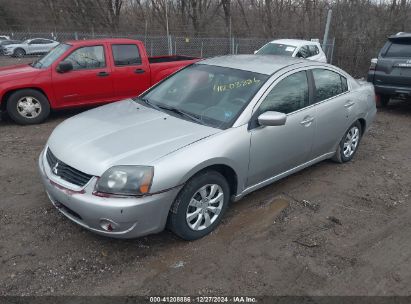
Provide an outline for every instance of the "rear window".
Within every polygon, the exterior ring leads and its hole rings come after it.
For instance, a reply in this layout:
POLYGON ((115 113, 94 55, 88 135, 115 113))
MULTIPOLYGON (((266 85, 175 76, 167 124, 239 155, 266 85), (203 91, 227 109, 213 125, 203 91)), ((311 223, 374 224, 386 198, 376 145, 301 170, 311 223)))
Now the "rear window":
POLYGON ((393 42, 386 52, 385 57, 400 58, 407 58, 411 57, 411 40, 406 40, 408 41, 397 41, 393 42))
POLYGON ((139 52, 137 45, 133 44, 123 44, 119 45, 112 45, 113 57, 114 57, 115 65, 118 66, 137 65, 141 64, 141 60, 139 52))

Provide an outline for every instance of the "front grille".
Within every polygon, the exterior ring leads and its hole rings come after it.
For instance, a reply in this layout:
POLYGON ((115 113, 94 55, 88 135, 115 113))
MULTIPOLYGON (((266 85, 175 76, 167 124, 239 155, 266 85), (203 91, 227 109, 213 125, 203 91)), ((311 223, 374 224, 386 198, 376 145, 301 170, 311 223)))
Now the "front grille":
POLYGON ((46 153, 46 157, 52 173, 57 176, 68 182, 81 187, 86 185, 93 176, 84 173, 78 170, 73 168, 61 161, 53 154, 49 148, 48 148, 46 153))

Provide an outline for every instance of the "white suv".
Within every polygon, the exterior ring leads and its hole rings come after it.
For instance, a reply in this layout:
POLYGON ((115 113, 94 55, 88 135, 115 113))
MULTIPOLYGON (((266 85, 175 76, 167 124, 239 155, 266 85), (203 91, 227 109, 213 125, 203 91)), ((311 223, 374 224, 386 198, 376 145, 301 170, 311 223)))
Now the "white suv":
POLYGON ((258 50, 253 53, 263 55, 278 55, 303 58, 320 62, 327 63, 327 59, 325 54, 321 47, 320 43, 305 40, 291 39, 282 39, 278 40, 275 40, 268 43, 258 50))

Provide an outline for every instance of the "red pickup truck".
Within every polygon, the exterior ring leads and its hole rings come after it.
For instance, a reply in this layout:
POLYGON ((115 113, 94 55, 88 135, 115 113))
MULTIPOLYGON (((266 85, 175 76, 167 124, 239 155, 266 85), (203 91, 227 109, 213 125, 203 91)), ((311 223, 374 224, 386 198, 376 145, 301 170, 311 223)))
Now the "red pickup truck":
POLYGON ((178 70, 201 59, 198 58, 181 56, 170 56, 148 57, 143 43, 137 40, 123 39, 104 39, 98 40, 70 41, 59 45, 42 58, 28 65, 22 65, 0 68, 0 111, 7 111, 10 117, 16 122, 22 124, 33 124, 42 122, 48 117, 50 110, 93 105, 111 102, 136 96, 154 84, 178 70))

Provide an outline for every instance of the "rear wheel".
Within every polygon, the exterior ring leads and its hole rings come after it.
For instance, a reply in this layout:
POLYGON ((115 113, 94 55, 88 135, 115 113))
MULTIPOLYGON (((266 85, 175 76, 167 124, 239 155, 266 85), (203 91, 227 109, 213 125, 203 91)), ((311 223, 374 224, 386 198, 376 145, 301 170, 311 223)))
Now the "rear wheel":
POLYGON ((25 125, 28 124, 35 124, 43 122, 49 115, 50 111, 50 106, 48 101, 46 97, 40 92, 35 90, 29 89, 25 89, 14 92, 8 99, 7 102, 7 111, 10 117, 17 123, 25 125))
POLYGON ((26 54, 25 50, 20 48, 19 48, 15 50, 14 51, 13 56, 16 57, 20 58, 25 56, 26 54))
POLYGON ((344 163, 350 161, 354 156, 358 148, 361 138, 362 132, 362 128, 359 120, 352 125, 350 127, 346 132, 341 140, 335 155, 334 154, 333 160, 340 163, 344 163))
POLYGON ((379 97, 378 97, 376 106, 380 108, 382 108, 387 107, 390 100, 390 96, 388 95, 379 95, 379 97))
POLYGON ((171 230, 180 237, 186 240, 193 240, 198 239, 210 233, 219 223, 228 206, 230 193, 229 186, 225 178, 219 173, 215 171, 206 171, 195 176, 188 181, 177 197, 171 208, 168 221, 168 225, 171 230))

